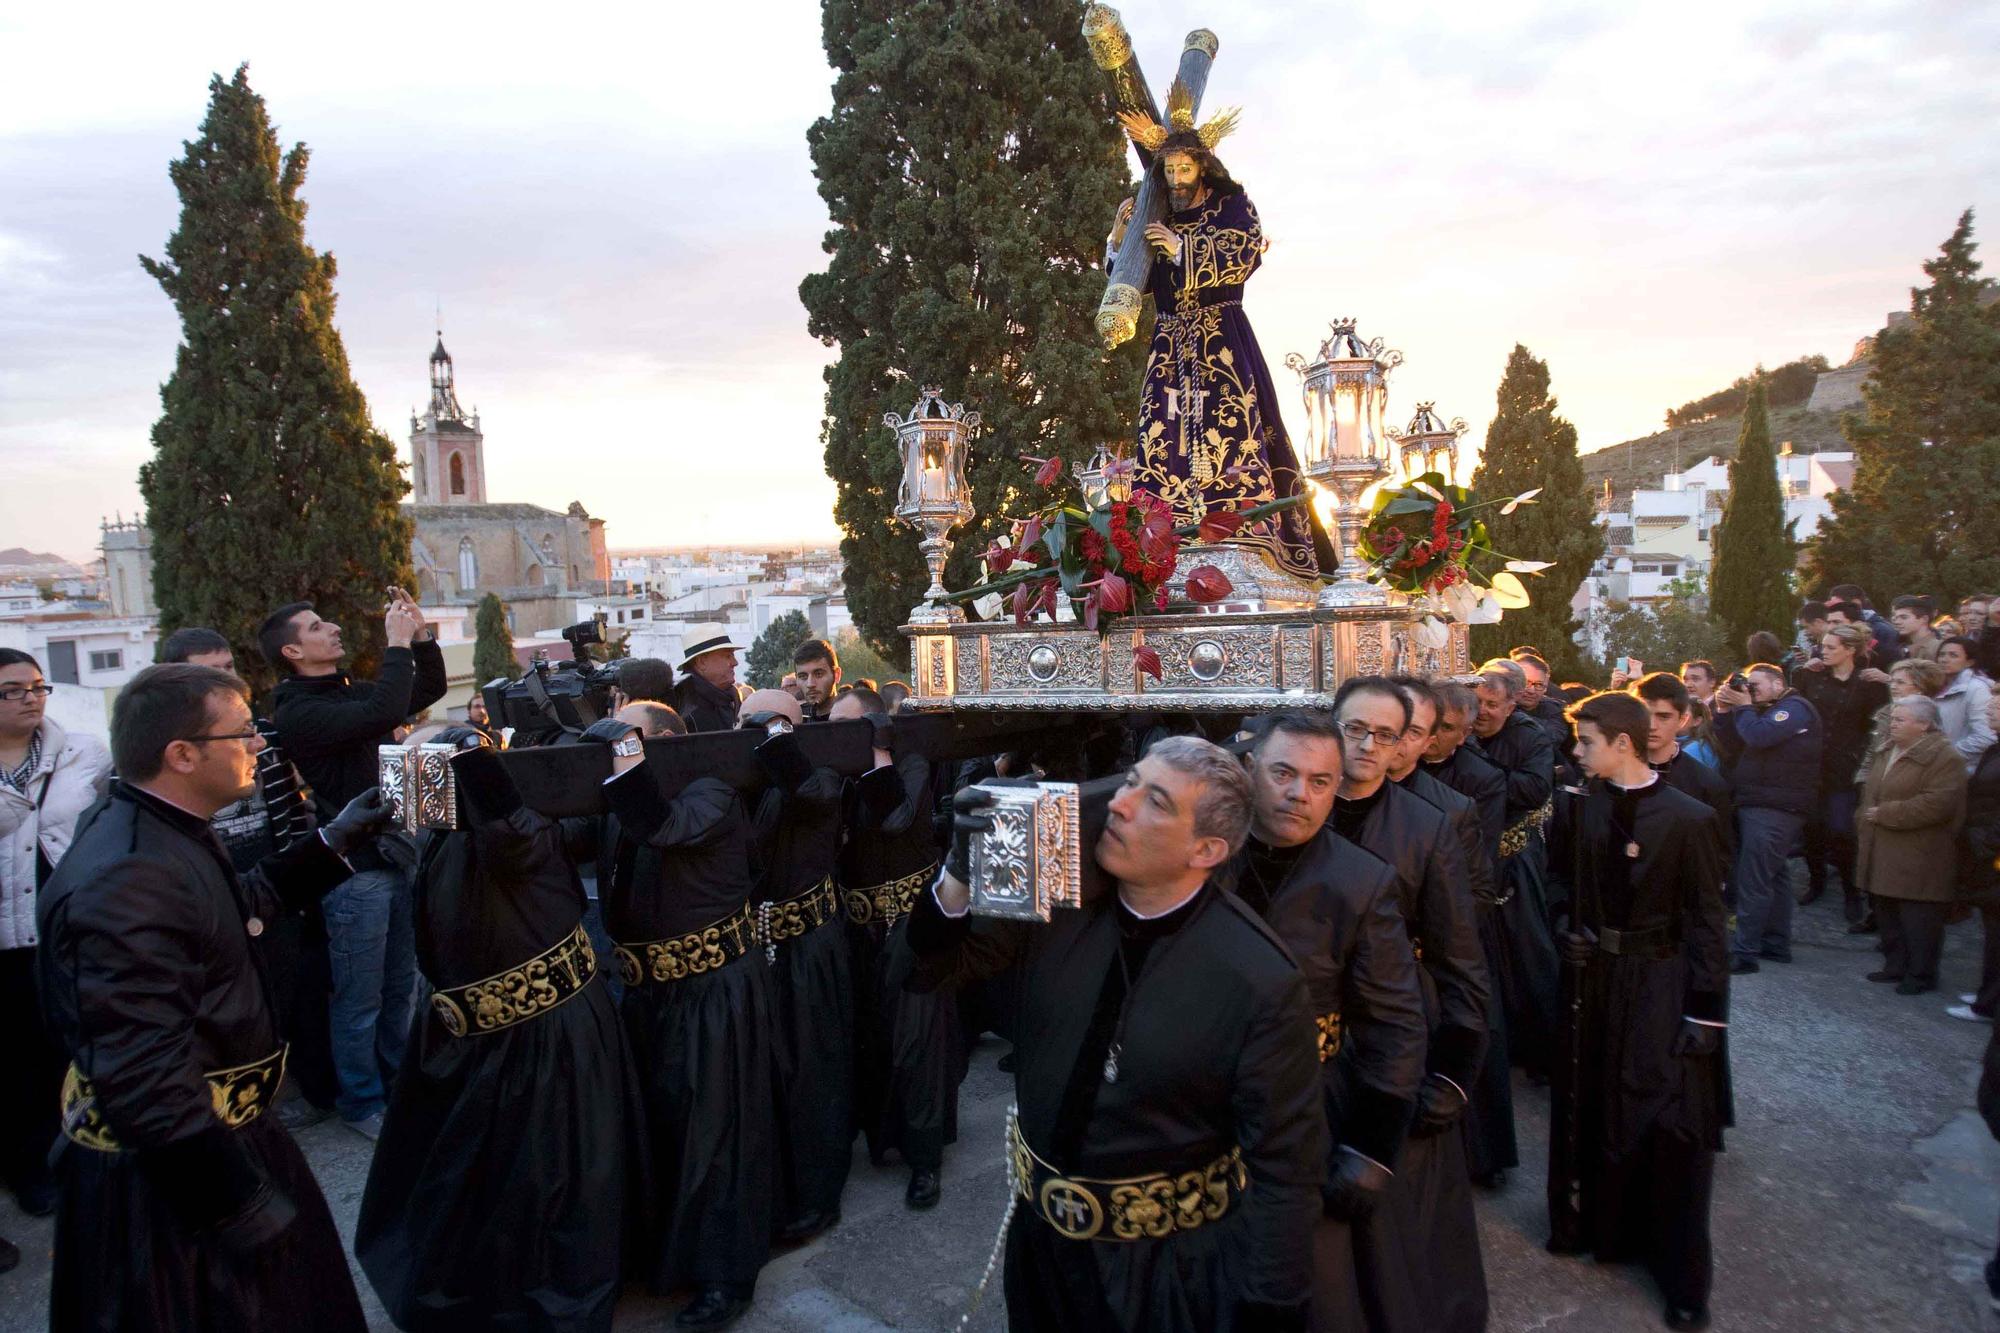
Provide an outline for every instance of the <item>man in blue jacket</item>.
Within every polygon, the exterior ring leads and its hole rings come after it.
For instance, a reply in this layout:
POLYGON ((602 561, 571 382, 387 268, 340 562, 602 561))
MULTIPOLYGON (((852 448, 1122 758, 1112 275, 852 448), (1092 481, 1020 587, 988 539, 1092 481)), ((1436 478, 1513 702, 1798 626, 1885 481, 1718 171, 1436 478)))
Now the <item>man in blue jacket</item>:
POLYGON ((1731 879, 1737 893, 1737 922, 1730 969, 1734 974, 1757 973, 1760 958, 1790 963, 1793 897, 1788 880, 1789 856, 1817 796, 1822 740, 1822 724, 1810 703, 1791 690, 1781 667, 1760 662, 1747 668, 1747 689, 1730 682, 1717 689, 1716 729, 1726 748, 1740 752, 1731 777, 1739 834, 1731 879))

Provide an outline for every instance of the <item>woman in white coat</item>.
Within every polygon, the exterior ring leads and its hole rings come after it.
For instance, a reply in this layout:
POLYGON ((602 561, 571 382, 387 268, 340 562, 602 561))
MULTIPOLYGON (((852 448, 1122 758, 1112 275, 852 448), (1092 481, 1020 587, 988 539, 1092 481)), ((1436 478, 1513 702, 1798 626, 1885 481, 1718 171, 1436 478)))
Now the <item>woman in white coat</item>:
POLYGON ((36 893, 68 849, 77 820, 106 790, 112 769, 107 747, 95 737, 69 734, 45 714, 50 687, 34 657, 14 649, 0 649, 0 1015, 0 1052, 9 1074, 0 1080, 0 1169, 23 1211, 42 1216, 54 1210, 54 1189, 46 1161, 58 1127, 58 1110, 64 1059, 41 1023, 35 987, 36 893))

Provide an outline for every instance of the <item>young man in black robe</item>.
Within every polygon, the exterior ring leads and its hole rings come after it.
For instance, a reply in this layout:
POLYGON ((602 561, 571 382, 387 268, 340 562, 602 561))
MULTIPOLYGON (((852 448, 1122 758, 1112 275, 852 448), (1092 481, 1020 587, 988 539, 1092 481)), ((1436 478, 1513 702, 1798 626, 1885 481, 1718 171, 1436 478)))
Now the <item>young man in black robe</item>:
POLYGON ((254 787, 261 741, 242 681, 214 668, 170 663, 146 668, 121 690, 111 721, 112 752, 121 780, 87 813, 38 903, 38 993, 50 1030, 70 1057, 54 1168, 59 1189, 48 1326, 56 1332, 113 1329, 135 1333, 235 1333, 254 1328, 359 1333, 366 1327, 340 1237, 304 1157, 272 1111, 286 1060, 271 994, 250 950, 278 915, 323 895, 354 873, 342 858, 386 828, 390 811, 373 789, 362 792, 325 826, 238 875, 208 821, 254 787))
POLYGON ((1647 1264, 1664 1293, 1668 1328, 1706 1328, 1713 1265, 1709 1231, 1714 1155, 1721 1149, 1727 1102, 1723 1045, 1727 1017, 1728 949, 1721 895, 1722 862, 1716 816, 1706 804, 1671 787, 1645 761, 1649 720, 1644 705, 1626 693, 1602 693, 1572 708, 1580 764, 1591 776, 1585 796, 1566 801, 1554 839, 1572 910, 1563 948, 1569 965, 1581 968, 1580 1080, 1559 1090, 1552 1119, 1549 1250, 1647 1264))
POLYGON ((714 777, 700 777, 666 800, 645 765, 639 738, 600 722, 584 735, 612 743, 614 776, 604 787, 612 811, 597 848, 600 891, 619 969, 627 983, 620 1010, 644 1097, 655 1187, 655 1241, 646 1276, 658 1293, 691 1284, 697 1296, 676 1318, 677 1328, 715 1328, 731 1323, 747 1308, 771 1248, 777 1207, 778 1130, 775 980, 756 939, 750 820, 738 792, 714 777))
POLYGON ((1504 772, 1506 784, 1505 825, 1501 836, 1499 873, 1501 964, 1494 978, 1507 1017, 1510 1057, 1538 1081, 1544 1081, 1553 1061, 1559 1034, 1559 962, 1549 922, 1550 903, 1543 827, 1551 815, 1558 753, 1549 731, 1517 710, 1525 679, 1519 664, 1498 658, 1480 666, 1475 691, 1480 705, 1472 725, 1481 755, 1504 772))
POLYGON ((364 1189, 355 1238, 355 1255, 398 1327, 407 1330, 509 1329, 530 1333, 607 1333, 650 1198, 639 1086, 583 920, 586 899, 558 823, 525 807, 488 737, 470 725, 451 725, 430 739, 459 748, 450 762, 464 829, 426 832, 415 877, 414 916, 419 967, 430 988, 425 1011, 414 1025, 364 1189))
POLYGON ((1372 1328, 1395 1333, 1477 1333, 1487 1322, 1487 1294, 1463 1144, 1454 1128, 1482 1065, 1490 991, 1476 930, 1463 846, 1444 812, 1388 780, 1389 766, 1413 721, 1407 697, 1383 676, 1349 678, 1335 697, 1344 743, 1343 778, 1332 816, 1334 829, 1390 864, 1424 993, 1429 1031, 1425 1076, 1401 1165, 1380 1209, 1356 1228, 1364 1251, 1362 1295, 1372 1328))
POLYGON ((1322 1180, 1322 1216, 1315 1222, 1311 1328, 1320 1333, 1359 1333, 1368 1328, 1354 1222, 1371 1214, 1392 1180, 1424 1077, 1429 1031, 1413 951, 1397 904, 1395 875, 1385 863, 1336 833, 1327 823, 1343 776, 1339 724, 1324 710, 1288 710, 1261 719, 1256 746, 1246 760, 1253 791, 1252 837, 1235 861, 1237 894, 1264 917, 1304 972, 1315 1018, 1331 1154, 1322 1180))
POLYGON ((1686 753, 1678 742, 1690 724, 1690 694, 1680 678, 1669 672, 1653 672, 1633 683, 1629 690, 1647 708, 1650 720, 1645 757, 1649 766, 1671 786, 1705 803, 1716 815, 1725 864, 1733 854, 1732 801, 1728 782, 1718 770, 1686 753))
POLYGON ((779 1084, 779 1240, 799 1243, 837 1223, 854 1140, 854 982, 835 877, 840 840, 842 778, 828 768, 812 769, 791 733, 803 720, 799 702, 783 690, 756 690, 742 702, 739 726, 771 733, 755 753, 771 784, 758 799, 753 819, 753 845, 760 875, 755 909, 765 956, 775 969, 779 1084))
POLYGON ((1328 1152, 1315 1027, 1304 979, 1262 920, 1214 879, 1248 834, 1250 782, 1236 757, 1203 739, 1175 736, 1159 742, 1131 769, 1091 853, 1117 887, 1077 909, 1058 909, 1048 925, 969 919, 969 850, 990 796, 975 788, 959 793, 952 850, 936 887, 916 901, 907 936, 918 986, 1011 974, 1020 980, 1017 1110, 1010 1156, 1019 1203, 1006 1243, 1005 1288, 1011 1329, 1183 1333, 1302 1327, 1311 1286, 1311 1246, 1328 1152))
POLYGON ((898 1150, 910 1172, 905 1204, 917 1210, 932 1208, 940 1198, 943 1148, 956 1139, 957 1091, 966 1066, 955 994, 948 989, 914 993, 906 988, 894 941, 904 932, 912 902, 934 880, 941 856, 931 816, 937 799, 933 765, 922 754, 893 754, 893 726, 886 704, 875 690, 858 685, 836 699, 827 710, 830 721, 869 718, 876 729, 875 768, 848 784, 839 871, 855 988, 856 1111, 872 1162, 880 1164, 891 1149, 898 1150))

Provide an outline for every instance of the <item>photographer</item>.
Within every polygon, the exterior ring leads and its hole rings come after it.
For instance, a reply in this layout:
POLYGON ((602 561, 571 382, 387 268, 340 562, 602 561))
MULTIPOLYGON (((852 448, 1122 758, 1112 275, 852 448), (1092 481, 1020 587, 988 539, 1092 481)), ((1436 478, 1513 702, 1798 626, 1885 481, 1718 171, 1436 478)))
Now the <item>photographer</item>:
MULTIPOLYGON (((387 645, 376 681, 355 683, 339 666, 344 654, 341 629, 319 617, 308 602, 275 610, 260 629, 259 644, 268 661, 285 674, 275 691, 273 717, 279 739, 313 790, 322 816, 376 783, 379 745, 393 743, 394 730, 404 719, 442 699, 447 685, 443 657, 422 614, 407 593, 393 588, 384 621, 387 645)), ((409 879, 415 853, 406 835, 387 834, 349 857, 356 873, 323 900, 333 975, 331 1033, 339 1089, 336 1104, 344 1122, 371 1140, 378 1136, 389 1083, 398 1068, 408 1030, 415 966, 409 879)))

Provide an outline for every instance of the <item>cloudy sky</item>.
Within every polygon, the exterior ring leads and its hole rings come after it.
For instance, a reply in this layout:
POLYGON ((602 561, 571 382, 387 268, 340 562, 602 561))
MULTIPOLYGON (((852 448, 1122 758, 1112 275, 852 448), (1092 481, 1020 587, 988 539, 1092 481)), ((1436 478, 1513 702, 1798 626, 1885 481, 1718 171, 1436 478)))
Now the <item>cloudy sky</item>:
MULTIPOLYGON (((179 334, 169 303, 134 258, 159 253, 179 210, 165 170, 202 118, 209 75, 247 61, 285 142, 310 145, 308 239, 339 259, 339 327, 377 423, 401 444, 421 400, 437 305, 464 401, 484 414, 491 499, 584 504, 609 520, 613 546, 820 538, 833 533, 818 436, 825 350, 807 336, 796 284, 819 264, 823 218, 803 138, 830 88, 814 2, 771 0, 755 6, 190 5, 9 6, 0 36, 0 544, 86 556, 100 515, 137 509, 136 474, 179 334)), ((1122 6, 1154 82, 1164 84, 1187 29, 1210 25, 1222 40, 1207 103, 1245 108, 1226 161, 1255 197, 1274 245, 1246 303, 1270 361, 1313 348, 1331 318, 1350 314, 1409 358, 1392 379, 1392 417, 1429 398, 1482 434, 1505 355, 1517 339, 1550 362, 1556 391, 1588 450, 1656 428, 1662 411, 1751 368, 1818 351, 1839 362, 1906 294, 1964 206, 2000 226, 2000 5, 1899 0, 1641 5, 1543 3, 1130 3, 1122 6)))

